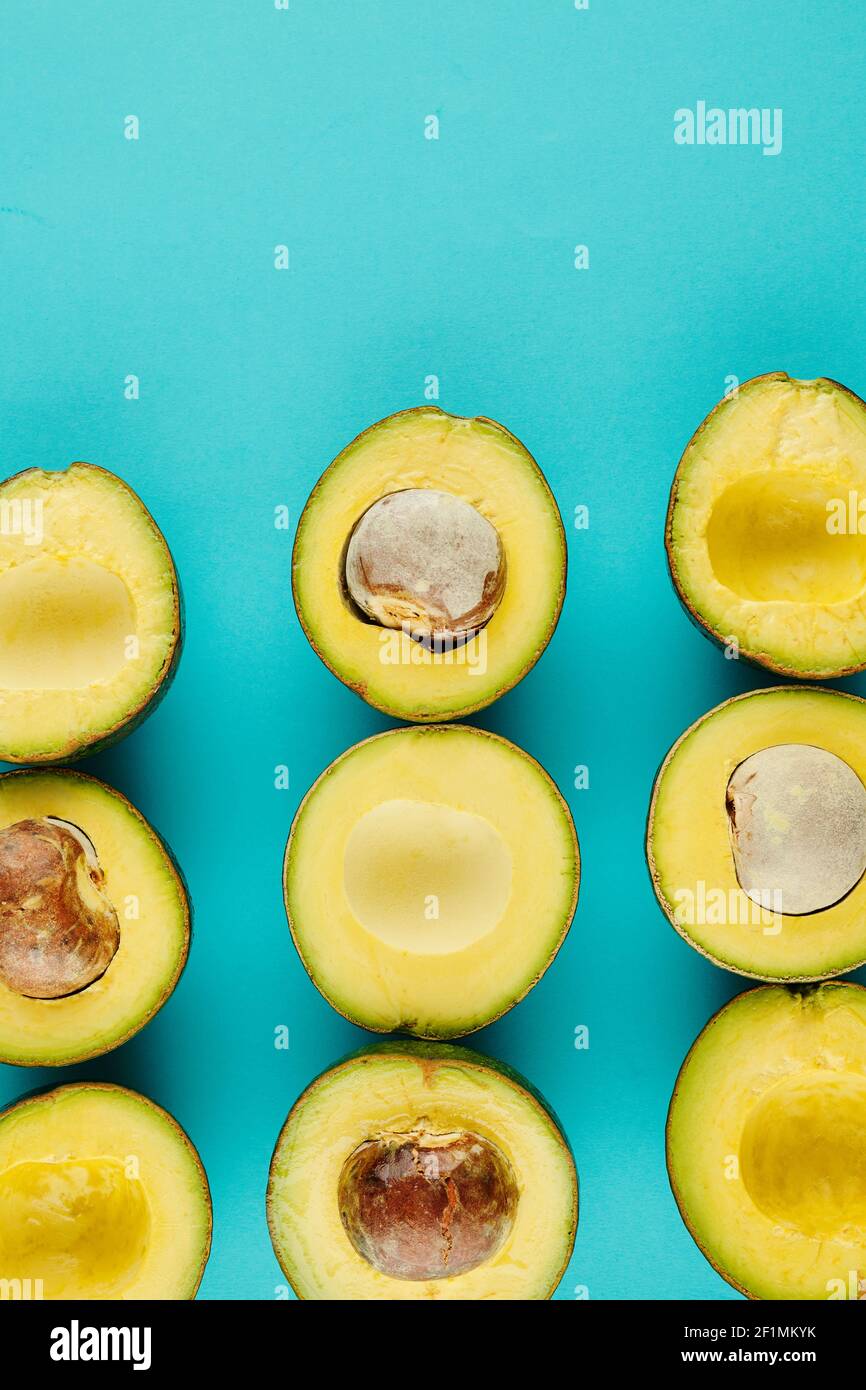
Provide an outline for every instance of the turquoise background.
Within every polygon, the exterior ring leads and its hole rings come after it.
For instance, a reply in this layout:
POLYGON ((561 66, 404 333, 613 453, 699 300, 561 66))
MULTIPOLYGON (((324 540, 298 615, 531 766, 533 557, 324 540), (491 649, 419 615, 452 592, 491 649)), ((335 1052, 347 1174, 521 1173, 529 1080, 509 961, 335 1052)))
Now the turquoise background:
POLYGON ((740 982, 694 954, 665 923, 650 890, 641 847, 648 796, 658 761, 687 723, 733 692, 774 682, 714 650, 685 619, 666 578, 662 539, 667 492, 682 446, 734 374, 832 375, 866 395, 863 349, 863 14, 860 2, 595 0, 582 12, 569 0, 292 0, 284 12, 270 0, 6 1, 0 230, 3 284, 0 401, 4 472, 86 459, 118 472, 140 492, 172 544, 187 600, 188 641, 175 685, 155 717, 116 749, 83 765, 125 791, 173 845, 191 886, 197 929, 188 968, 173 998, 143 1033, 114 1054, 82 1067, 36 1072, 0 1067, 0 1102, 37 1085, 87 1076, 131 1084, 171 1109, 199 1146, 214 1191, 215 1239, 202 1297, 271 1299, 283 1283, 264 1225, 264 1190, 271 1148, 292 1101, 318 1071, 365 1039, 321 1001, 294 954, 282 911, 279 862, 301 794, 335 755, 389 723, 343 688, 309 649, 291 608, 290 555, 294 524, 313 483, 339 448, 371 421, 422 400, 426 376, 439 375, 444 409, 499 417, 529 446, 550 479, 569 531, 570 577, 564 615, 546 656, 520 686, 476 719, 536 754, 570 798, 585 856, 576 923, 556 963, 529 998, 473 1042, 524 1070, 560 1112, 579 1162, 583 1203, 575 1252, 558 1297, 665 1299, 734 1297, 690 1242, 667 1188, 662 1129, 675 1074, 694 1036, 740 982), (697 103, 784 108, 783 151, 675 146, 673 112, 697 103), (589 765, 590 789, 571 790, 575 765, 589 765), (291 270, 274 270, 274 246, 290 246, 291 270), (274 789, 274 766, 289 765, 291 790, 274 789), (274 1028, 289 1025, 291 1050, 274 1050, 274 1028), (576 505, 590 507, 588 531, 570 526, 576 505), (140 400, 123 398, 127 373, 140 376, 140 400), (126 115, 141 118, 138 143, 123 138, 126 115), (573 268, 577 243, 590 246, 590 269, 573 268), (590 1026, 589 1051, 573 1048, 576 1025, 590 1026), (291 508, 291 531, 273 526, 279 504, 291 508), (426 116, 440 117, 440 140, 424 139, 426 116))

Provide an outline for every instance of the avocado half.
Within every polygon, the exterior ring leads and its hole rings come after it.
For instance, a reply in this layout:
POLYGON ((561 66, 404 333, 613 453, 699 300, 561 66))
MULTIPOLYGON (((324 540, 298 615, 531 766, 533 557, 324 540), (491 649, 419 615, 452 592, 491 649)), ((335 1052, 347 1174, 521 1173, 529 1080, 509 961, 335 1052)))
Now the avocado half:
POLYGON ((67 1065, 105 1053, 135 1035, 154 1015, 171 995, 186 962, 190 938, 190 908, 184 884, 167 848, 152 827, 122 794, 93 777, 68 769, 34 769, 9 772, 0 776, 0 882, 5 901, 0 904, 0 1061, 21 1066, 67 1065), (81 988, 60 997, 32 997, 4 982, 3 970, 17 941, 45 946, 50 966, 51 950, 68 951, 74 960, 92 939, 94 895, 99 909, 113 920, 113 934, 104 971, 81 988), (38 862, 22 852, 15 841, 7 852, 8 828, 29 829, 39 845, 39 830, 52 820, 79 831, 92 850, 91 884, 85 880, 84 903, 78 898, 69 906, 75 882, 59 886, 61 908, 48 923, 36 919, 47 881, 28 897, 26 876, 38 862))
POLYGON ((7 1298, 60 1300, 186 1300, 195 1297, 207 1260, 211 1242, 212 1208, 206 1175, 194 1146, 172 1116, 148 1098, 120 1086, 82 1081, 23 1099, 0 1114, 0 1278, 7 1298))
POLYGON ((648 864, 658 902, 673 925, 688 943, 717 964, 742 975, 761 980, 815 981, 855 969, 866 961, 866 702, 859 697, 814 687, 777 687, 738 695, 705 714, 680 737, 664 759, 651 796, 646 845, 648 864))
POLYGON ((551 1298, 571 1256, 577 1222, 577 1177, 570 1148, 552 1111, 522 1077, 501 1063, 467 1049, 443 1044, 396 1040, 356 1053, 318 1077, 296 1102, 279 1137, 271 1164, 267 1196, 268 1222, 275 1253, 296 1294, 305 1300, 542 1300, 551 1298), (372 1152, 378 1163, 371 1169, 365 1157, 372 1152), (449 1273, 455 1261, 462 1261, 462 1272, 449 1273))
POLYGON ((578 845, 569 809, 548 775, 528 754, 500 736, 460 724, 393 729, 355 745, 328 767, 302 801, 290 833, 284 862, 284 896, 289 925, 301 959, 317 988, 349 1020, 374 1032, 402 1031, 426 1038, 463 1036, 494 1020, 524 996, 543 974, 564 939, 576 906, 580 871, 578 845))
MULTIPOLYGON (((501 425, 489 419, 457 417, 427 405, 394 414, 368 428, 341 452, 318 482, 300 517, 293 554, 293 590, 298 617, 311 644, 332 672, 370 704, 393 717, 421 723, 453 719, 485 707, 518 682, 537 661, 555 630, 565 593, 566 545, 561 518, 552 494, 538 466, 523 445, 501 425), (374 622, 350 599, 345 580, 346 550, 358 522, 379 500, 408 489, 437 490, 472 505, 498 532, 505 558, 504 590, 492 616, 478 632, 442 650, 423 645, 403 633, 374 622)), ((428 538, 421 532, 417 546, 423 550, 428 538)))
POLYGON ((866 989, 851 983, 834 982, 801 990, 769 985, 741 994, 716 1014, 696 1040, 681 1069, 672 1098, 667 1127, 667 1157, 670 1180, 683 1220, 706 1257, 731 1285, 755 1300, 855 1300, 866 1294, 866 989))
POLYGON ((666 546, 671 575, 680 598, 692 618, 714 639, 770 670, 799 677, 829 679, 862 670, 866 664, 866 404, 845 387, 830 379, 796 380, 779 371, 749 380, 716 406, 691 438, 674 477, 667 517, 666 546))
POLYGON ((47 763, 72 760, 114 742, 144 718, 167 689, 179 656, 181 641, 181 601, 176 572, 165 540, 143 503, 125 482, 99 466, 78 462, 61 471, 26 470, 0 484, 0 759, 16 763, 47 763))

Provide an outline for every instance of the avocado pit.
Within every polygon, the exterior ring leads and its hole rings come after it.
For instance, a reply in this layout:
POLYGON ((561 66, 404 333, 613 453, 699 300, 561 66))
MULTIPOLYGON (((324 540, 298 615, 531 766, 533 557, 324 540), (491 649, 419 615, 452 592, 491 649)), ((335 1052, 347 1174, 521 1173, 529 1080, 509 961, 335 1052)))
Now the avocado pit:
POLYGON ((839 757, 822 748, 803 744, 779 744, 759 750, 738 765, 727 784, 726 799, 730 840, 738 882, 747 895, 762 906, 790 915, 805 915, 823 911, 840 901, 857 885, 866 870, 866 788, 851 767, 839 757))
POLYGON ((120 937, 117 915, 105 892, 103 875, 92 843, 80 828, 52 816, 22 820, 0 830, 0 980, 10 990, 27 998, 56 999, 81 991, 104 974, 118 949, 120 937))
POLYGON ((435 1133, 421 1126, 408 1133, 387 1133, 363 1142, 344 1162, 338 1185, 338 1201, 343 1227, 356 1252, 379 1272, 394 1278, 417 1281, 441 1279, 469 1272, 494 1257, 512 1230, 518 1201, 518 1186, 510 1162, 494 1143, 470 1131, 435 1133))
POLYGON ((363 514, 351 532, 345 556, 345 582, 349 595, 359 610, 382 627, 404 629, 418 642, 442 644, 464 640, 488 624, 503 596, 506 576, 505 554, 498 530, 471 503, 439 489, 411 488, 384 495, 363 514))

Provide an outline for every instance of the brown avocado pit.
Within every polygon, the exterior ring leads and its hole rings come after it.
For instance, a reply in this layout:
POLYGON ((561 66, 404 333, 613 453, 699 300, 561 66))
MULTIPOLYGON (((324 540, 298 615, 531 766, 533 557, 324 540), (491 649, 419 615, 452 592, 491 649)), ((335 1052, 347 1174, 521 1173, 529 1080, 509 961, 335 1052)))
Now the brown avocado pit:
POLYGON ((118 917, 104 890, 104 877, 93 845, 81 829, 54 816, 22 820, 0 830, 0 980, 10 990, 27 998, 58 999, 85 989, 104 974, 118 949, 120 938, 118 917))
POLYGON ((866 870, 866 786, 845 760, 824 749, 806 744, 779 744, 759 750, 737 765, 727 785, 726 800, 731 845, 738 882, 749 898, 765 907, 791 916, 818 913, 838 903, 857 885, 866 870))
POLYGON ((380 1273, 399 1279, 418 1281, 435 1280, 466 1273, 485 1263, 502 1247, 513 1226, 518 1200, 518 1186, 510 1162, 496 1145, 471 1131, 435 1133, 420 1127, 409 1133, 387 1133, 360 1144, 343 1164, 338 1186, 338 1201, 343 1226, 354 1249, 380 1273))
POLYGON ((345 556, 345 584, 353 603, 369 618, 382 627, 401 629, 422 643, 460 642, 487 625, 503 595, 506 577, 505 554, 499 532, 475 506, 454 494, 435 489, 413 488, 386 494, 365 511, 350 534, 345 556))

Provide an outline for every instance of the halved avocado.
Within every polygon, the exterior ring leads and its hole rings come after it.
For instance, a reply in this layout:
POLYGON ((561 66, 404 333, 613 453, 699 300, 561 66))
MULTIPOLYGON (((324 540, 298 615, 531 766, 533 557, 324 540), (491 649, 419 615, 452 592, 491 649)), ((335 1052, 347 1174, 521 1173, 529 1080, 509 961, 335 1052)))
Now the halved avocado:
POLYGON ((207 1260, 211 1242, 212 1210, 207 1179, 198 1154, 184 1131, 166 1111, 144 1096, 117 1085, 83 1081, 25 1098, 0 1114, 0 1282, 2 1297, 56 1300, 186 1300, 195 1297, 207 1260))
POLYGON ((708 712, 681 736, 664 760, 653 790, 646 841, 648 863, 657 899, 674 927, 693 947, 722 967, 755 979, 801 981, 819 980, 852 970, 866 961, 866 700, 815 687, 778 687, 739 695, 708 712))
POLYGON ((537 661, 555 629, 565 593, 566 547, 562 522, 551 491, 530 453, 504 427, 489 419, 451 416, 432 406, 398 412, 369 428, 344 449, 319 480, 300 517, 293 557, 293 590, 299 619, 311 644, 333 673, 373 706, 395 717, 417 722, 454 719, 486 706, 517 683, 537 661), (358 576, 367 577, 381 602, 371 605, 381 616, 390 595, 394 627, 382 626, 352 598, 346 579, 347 552, 359 524, 386 497, 385 523, 355 557, 358 576), (429 599, 443 629, 426 645, 409 634, 410 618, 429 599), (501 554, 484 565, 481 552, 490 529, 499 538, 501 554), (422 504, 439 498, 441 522, 422 504), (473 630, 470 613, 476 612, 481 629, 473 630), (422 503, 421 508, 402 509, 405 501, 422 503))
POLYGON ((667 1157, 670 1180, 683 1219, 705 1256, 728 1282, 751 1298, 778 1300, 862 1299, 866 1291, 866 989, 852 983, 832 983, 800 990, 771 986, 753 989, 729 1002, 707 1025, 686 1057, 673 1093, 667 1127, 667 1157))
POLYGON ((528 1083, 504 1064, 464 1048, 432 1043, 388 1042, 349 1057, 319 1077, 296 1102, 277 1141, 268 1182, 267 1215, 272 1240, 279 1263, 299 1298, 310 1300, 543 1300, 551 1297, 571 1256, 577 1222, 577 1177, 571 1151, 555 1116, 528 1083))
POLYGON ((181 607, 177 577, 167 544, 147 509, 128 485, 104 469, 80 461, 61 471, 26 470, 0 484, 0 758, 9 762, 46 763, 71 760, 102 747, 130 731, 165 693, 179 657, 181 638, 181 607))
POLYGON ((774 372, 748 381, 715 407, 690 440, 674 477, 667 519, 666 546, 672 578, 687 612, 720 644, 736 643, 743 656, 774 671, 799 677, 834 678, 866 667, 866 404, 832 379, 798 380, 774 372))
POLYGON ((545 971, 565 937, 574 912, 579 883, 579 853, 571 814, 554 784, 535 760, 502 737, 464 725, 448 725, 394 729, 355 745, 328 767, 301 803, 289 837, 284 864, 285 905, 294 940, 308 973, 325 998, 351 1021, 374 1032, 403 1031, 427 1038, 463 1036, 493 1021, 524 996, 545 971))
POLYGON ((105 1053, 137 1033, 168 999, 186 962, 190 936, 190 906, 180 874, 160 837, 125 797, 97 779, 72 770, 37 769, 9 772, 0 779, 0 1061, 23 1066, 66 1065, 105 1053), (94 959, 85 975, 80 974, 82 956, 94 959))

